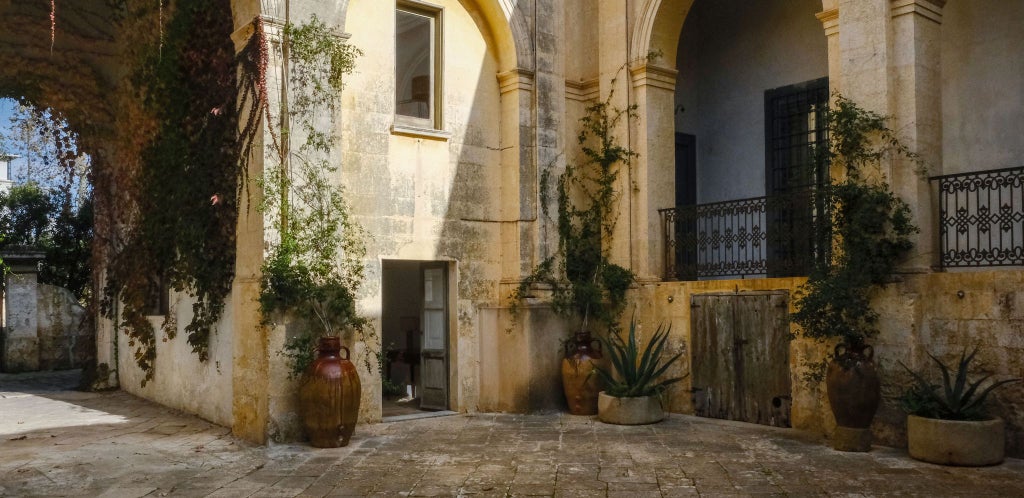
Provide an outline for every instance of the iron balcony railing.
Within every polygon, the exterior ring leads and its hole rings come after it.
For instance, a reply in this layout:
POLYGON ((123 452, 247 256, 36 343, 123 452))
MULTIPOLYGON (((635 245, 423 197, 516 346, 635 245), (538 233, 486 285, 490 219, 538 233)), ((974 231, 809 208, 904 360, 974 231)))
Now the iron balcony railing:
POLYGON ((937 183, 939 210, 940 263, 942 267, 980 267, 1024 265, 1024 185, 1024 166, 1020 167, 931 177, 937 183))
POLYGON ((659 210, 662 221, 666 263, 664 279, 669 280, 695 280, 703 278, 744 278, 762 276, 776 277, 808 275, 813 265, 827 256, 829 236, 825 213, 827 205, 825 195, 818 190, 808 189, 779 195, 679 207, 659 210))

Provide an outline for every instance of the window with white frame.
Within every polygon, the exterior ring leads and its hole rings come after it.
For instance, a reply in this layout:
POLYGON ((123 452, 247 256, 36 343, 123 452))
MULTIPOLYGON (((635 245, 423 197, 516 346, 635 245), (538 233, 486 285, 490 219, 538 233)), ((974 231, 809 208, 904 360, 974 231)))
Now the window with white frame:
POLYGON ((397 4, 396 13, 396 124, 429 129, 440 129, 440 53, 441 9, 424 3, 403 1, 397 4))

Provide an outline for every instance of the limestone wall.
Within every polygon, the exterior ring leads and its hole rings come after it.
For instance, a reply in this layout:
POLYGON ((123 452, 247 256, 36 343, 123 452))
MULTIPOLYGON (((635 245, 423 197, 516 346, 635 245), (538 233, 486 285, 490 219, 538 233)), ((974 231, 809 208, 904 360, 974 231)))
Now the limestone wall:
MULTIPOLYGON (((953 272, 903 275, 876 296, 872 303, 880 313, 879 336, 872 341, 882 379, 884 400, 872 427, 876 443, 900 447, 906 444, 906 415, 899 407, 898 399, 912 379, 898 361, 913 369, 928 369, 938 383, 938 372, 925 352, 930 352, 949 363, 956 360, 964 349, 980 346, 977 367, 995 378, 1024 377, 1024 317, 1024 270, 997 270, 993 271, 953 272)), ((793 293, 804 278, 689 282, 667 282, 641 287, 636 297, 638 317, 643 327, 651 330, 659 324, 672 324, 669 350, 691 352, 690 297, 699 293, 763 290, 786 290, 793 293)), ((796 339, 791 343, 789 360, 793 390, 792 427, 828 435, 834 430, 835 422, 828 406, 824 385, 804 380, 808 361, 820 361, 831 346, 804 339, 796 339)), ((990 398, 991 412, 1007 420, 1007 448, 1010 455, 1024 455, 1024 384, 1012 384, 995 392, 990 398)), ((671 405, 673 412, 693 413, 690 378, 672 389, 671 405)), ((686 353, 676 375, 689 372, 692 361, 702 361, 686 353)))
POLYGON ((117 364, 120 386, 125 391, 170 407, 192 413, 212 422, 227 426, 232 425, 232 398, 233 340, 231 332, 234 313, 233 303, 229 302, 215 331, 211 334, 208 361, 202 363, 186 341, 184 327, 189 323, 192 301, 187 295, 172 292, 170 297, 172 322, 166 325, 161 317, 150 317, 151 322, 157 330, 156 355, 153 378, 143 386, 144 373, 137 366, 134 356, 135 349, 122 330, 117 333, 117 364))
POLYGON ((90 342, 95 341, 95 336, 86 318, 86 311, 70 291, 61 287, 39 283, 37 293, 37 318, 39 345, 39 370, 71 369, 83 367, 88 359, 92 348, 90 342))

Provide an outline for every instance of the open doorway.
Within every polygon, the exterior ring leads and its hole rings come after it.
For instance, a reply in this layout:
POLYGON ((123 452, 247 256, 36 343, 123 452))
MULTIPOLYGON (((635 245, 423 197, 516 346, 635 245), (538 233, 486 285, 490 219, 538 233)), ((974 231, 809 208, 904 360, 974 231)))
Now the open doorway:
POLYGON ((383 265, 382 330, 382 417, 412 416, 426 412, 442 411, 449 409, 449 328, 448 263, 435 261, 384 260, 383 265))

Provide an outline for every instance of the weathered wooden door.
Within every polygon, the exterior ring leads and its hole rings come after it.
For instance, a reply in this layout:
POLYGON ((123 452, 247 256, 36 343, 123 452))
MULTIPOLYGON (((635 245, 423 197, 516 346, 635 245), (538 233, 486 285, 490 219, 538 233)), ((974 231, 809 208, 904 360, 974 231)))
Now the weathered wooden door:
POLYGON ((788 291, 757 291, 753 292, 704 294, 692 296, 691 303, 692 356, 691 360, 695 410, 696 415, 784 427, 790 427, 791 388, 789 360, 788 291))
POLYGON ((443 263, 423 263, 422 268, 422 276, 424 297, 422 315, 423 336, 421 354, 421 370, 420 409, 446 410, 448 406, 448 320, 447 297, 447 265, 443 263))

